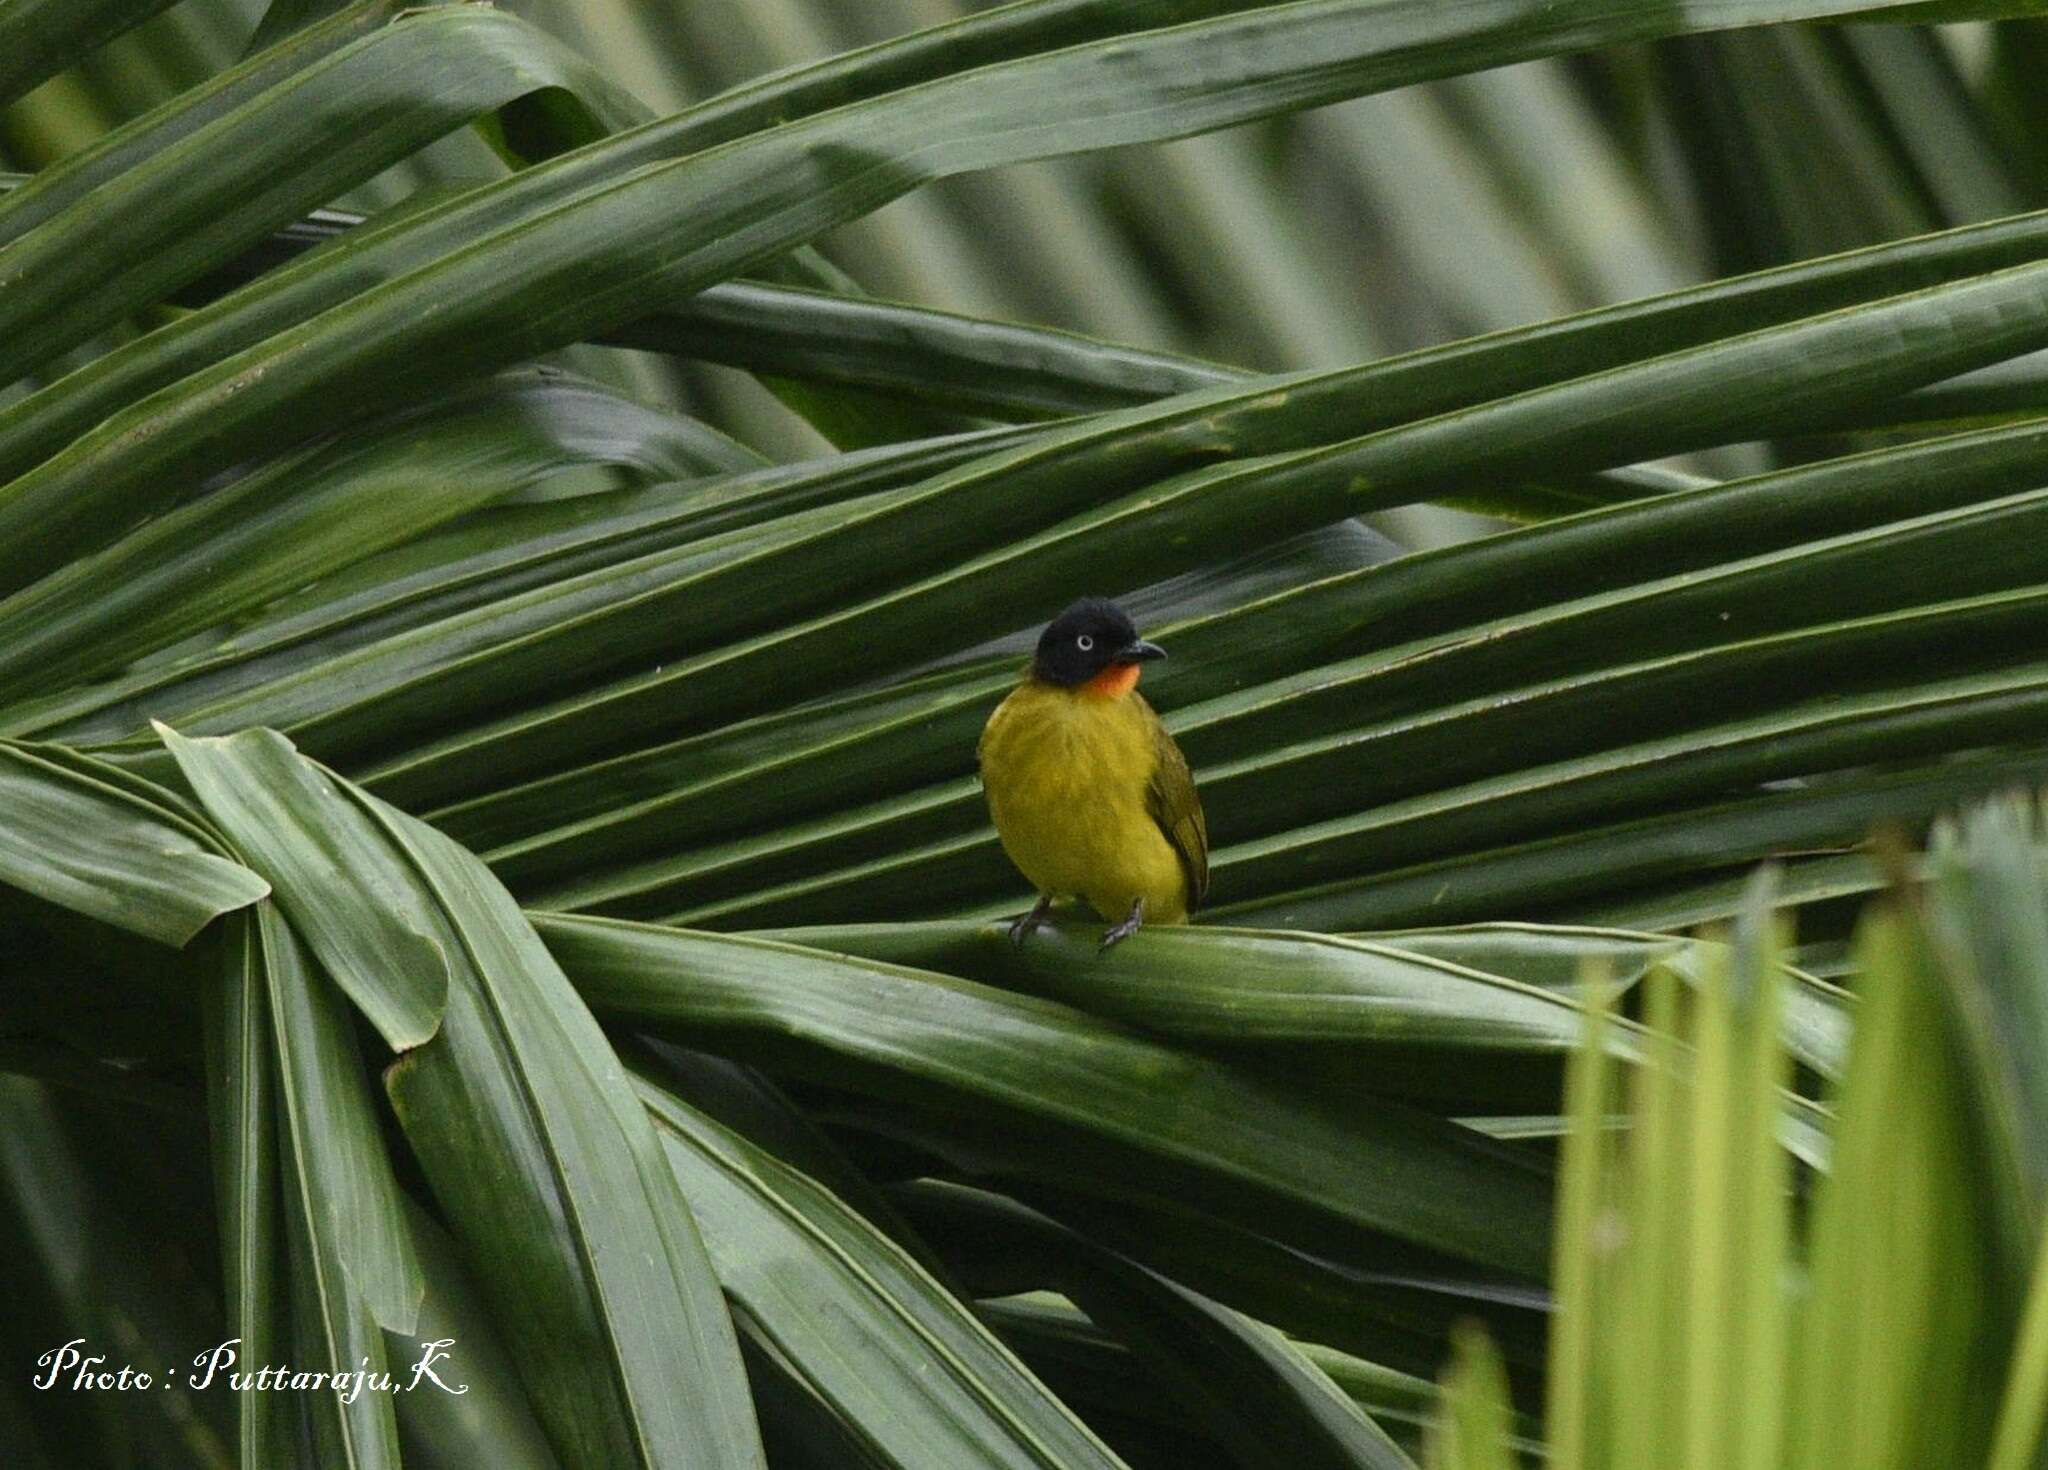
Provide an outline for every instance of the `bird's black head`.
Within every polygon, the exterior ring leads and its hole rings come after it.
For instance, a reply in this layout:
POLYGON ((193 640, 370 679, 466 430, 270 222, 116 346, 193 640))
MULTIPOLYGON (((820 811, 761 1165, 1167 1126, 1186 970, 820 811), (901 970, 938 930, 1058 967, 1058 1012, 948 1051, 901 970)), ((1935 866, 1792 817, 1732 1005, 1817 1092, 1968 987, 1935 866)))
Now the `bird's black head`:
POLYGON ((1047 626, 1038 643, 1032 665, 1033 677, 1062 687, 1080 687, 1112 668, 1130 668, 1135 683, 1135 666, 1141 662, 1165 657, 1165 650, 1140 638, 1129 616, 1109 600, 1090 597, 1073 603, 1047 626))

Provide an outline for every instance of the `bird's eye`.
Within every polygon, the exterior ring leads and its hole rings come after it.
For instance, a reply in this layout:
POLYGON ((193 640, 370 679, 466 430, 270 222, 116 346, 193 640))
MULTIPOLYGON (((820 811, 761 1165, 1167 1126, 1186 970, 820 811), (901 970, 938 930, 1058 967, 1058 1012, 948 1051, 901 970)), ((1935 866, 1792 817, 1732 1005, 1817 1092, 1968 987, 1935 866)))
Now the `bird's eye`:
POLYGON ((1093 636, 1083 634, 1077 638, 1077 647, 1084 652, 1091 651, 1095 645, 1093 636))

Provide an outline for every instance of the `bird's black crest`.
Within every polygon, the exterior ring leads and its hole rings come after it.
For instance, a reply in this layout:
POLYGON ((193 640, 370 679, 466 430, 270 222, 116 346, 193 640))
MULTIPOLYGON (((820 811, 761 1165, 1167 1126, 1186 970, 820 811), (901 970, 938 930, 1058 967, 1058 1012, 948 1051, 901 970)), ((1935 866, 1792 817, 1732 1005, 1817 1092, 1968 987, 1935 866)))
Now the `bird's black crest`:
POLYGON ((1067 687, 1080 685, 1116 662, 1127 661, 1125 652, 1139 642, 1137 630, 1126 612, 1105 598, 1087 597, 1074 602, 1047 626, 1038 642, 1031 670, 1037 679, 1067 687))

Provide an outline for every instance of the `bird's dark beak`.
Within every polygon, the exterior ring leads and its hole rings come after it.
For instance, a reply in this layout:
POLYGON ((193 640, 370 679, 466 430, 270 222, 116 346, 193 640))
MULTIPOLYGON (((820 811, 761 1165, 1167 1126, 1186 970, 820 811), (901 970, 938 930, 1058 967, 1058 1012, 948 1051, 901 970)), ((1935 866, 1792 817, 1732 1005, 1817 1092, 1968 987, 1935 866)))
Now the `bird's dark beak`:
POLYGON ((1119 663, 1131 664, 1167 658, 1166 650, 1154 643, 1142 639, 1133 642, 1119 651, 1115 660, 1119 663))

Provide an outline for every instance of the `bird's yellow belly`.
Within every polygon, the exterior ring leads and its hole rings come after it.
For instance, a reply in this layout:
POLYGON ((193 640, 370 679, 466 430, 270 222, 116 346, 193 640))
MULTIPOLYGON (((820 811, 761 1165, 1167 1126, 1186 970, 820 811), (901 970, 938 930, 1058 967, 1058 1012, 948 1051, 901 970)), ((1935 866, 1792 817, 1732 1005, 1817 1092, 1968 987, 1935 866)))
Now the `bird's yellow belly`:
POLYGON ((1187 919, 1186 881, 1178 856, 1145 805, 1153 758, 1150 727, 1116 701, 1081 701, 1068 696, 1019 691, 991 723, 981 752, 983 779, 998 834, 1008 856, 1041 893, 1081 897, 1106 920, 1122 920, 1138 897, 1145 899, 1147 923, 1182 923, 1187 919))

